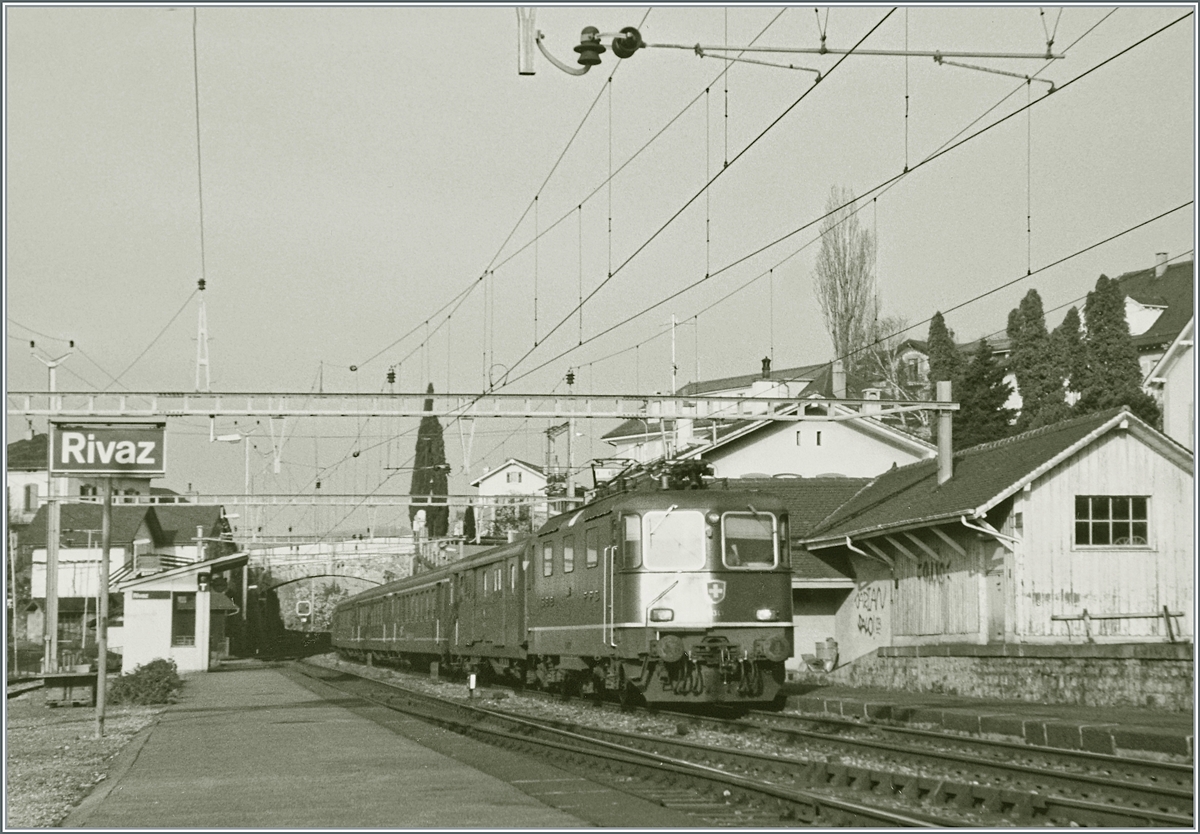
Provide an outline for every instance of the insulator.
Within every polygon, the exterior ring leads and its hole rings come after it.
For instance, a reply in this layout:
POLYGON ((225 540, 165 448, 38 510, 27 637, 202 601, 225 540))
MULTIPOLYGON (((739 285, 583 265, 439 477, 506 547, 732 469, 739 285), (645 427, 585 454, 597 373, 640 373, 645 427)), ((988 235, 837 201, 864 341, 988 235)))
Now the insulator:
POLYGON ((387 376, 387 382, 390 384, 394 384, 396 380, 396 375, 394 367, 388 369, 387 376))
POLYGON ((578 63, 584 66, 595 66, 601 63, 600 55, 608 50, 599 42, 599 31, 596 27, 588 26, 582 30, 580 44, 573 49, 579 54, 578 63))
POLYGON ((620 32, 620 36, 614 38, 612 42, 612 49, 614 54, 619 58, 624 59, 632 56, 643 44, 640 34, 636 28, 632 27, 623 27, 620 32))
POLYGON ((566 377, 566 381, 569 386, 574 384, 575 379, 575 375, 573 371, 568 371, 566 377))

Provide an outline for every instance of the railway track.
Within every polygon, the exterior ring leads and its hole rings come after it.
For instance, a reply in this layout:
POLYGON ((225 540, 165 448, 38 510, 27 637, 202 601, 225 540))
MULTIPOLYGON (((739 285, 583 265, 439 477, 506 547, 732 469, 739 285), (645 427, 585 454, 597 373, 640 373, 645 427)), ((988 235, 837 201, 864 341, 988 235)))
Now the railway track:
POLYGON ((815 791, 776 784, 749 772, 732 772, 699 760, 673 755, 628 743, 630 739, 601 738, 580 728, 571 728, 498 710, 450 701, 386 682, 308 664, 297 664, 296 670, 352 696, 394 709, 492 744, 555 760, 560 766, 606 782, 625 791, 691 815, 699 826, 780 826, 937 827, 948 824, 946 816, 907 809, 894 799, 865 801, 844 790, 815 791))
MULTIPOLYGON (((559 729, 685 761, 698 761, 727 773, 740 773, 761 781, 767 773, 772 783, 798 789, 840 793, 927 815, 949 825, 1036 824, 1106 826, 1194 827, 1191 766, 1006 743, 923 731, 808 718, 782 713, 754 713, 731 719, 651 710, 634 713, 680 721, 679 727, 709 728, 733 737, 763 739, 759 748, 776 747, 775 756, 732 750, 730 744, 704 745, 676 739, 581 726, 567 720, 552 722, 559 729)), ((621 709, 614 705, 590 703, 592 709, 621 709)))

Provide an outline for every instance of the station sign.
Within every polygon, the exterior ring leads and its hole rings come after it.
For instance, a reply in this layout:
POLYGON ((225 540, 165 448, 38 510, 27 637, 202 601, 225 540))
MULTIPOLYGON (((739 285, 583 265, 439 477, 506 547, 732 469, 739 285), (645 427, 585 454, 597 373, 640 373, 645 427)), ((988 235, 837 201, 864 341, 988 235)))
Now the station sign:
POLYGON ((51 422, 49 442, 49 472, 56 475, 108 475, 165 476, 165 423, 76 422, 51 422))

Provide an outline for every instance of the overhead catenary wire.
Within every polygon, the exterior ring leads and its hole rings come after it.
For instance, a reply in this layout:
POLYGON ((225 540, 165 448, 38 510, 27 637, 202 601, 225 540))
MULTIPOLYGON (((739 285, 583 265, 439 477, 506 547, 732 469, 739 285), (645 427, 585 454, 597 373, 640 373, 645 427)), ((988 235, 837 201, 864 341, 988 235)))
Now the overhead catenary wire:
MULTIPOLYGON (((716 270, 710 275, 646 307, 617 323, 594 334, 588 341, 593 341, 636 319, 709 279, 716 277, 846 208, 870 195, 883 192, 902 179, 933 161, 965 145, 1003 123, 1045 100, 1043 96, 962 138, 958 138, 980 120, 974 121, 941 147, 917 163, 909 169, 885 180, 866 191, 862 196, 841 205, 716 270)), ((1189 12, 1099 62, 1066 82, 1058 88, 1060 92, 1181 22, 1193 13, 1189 12)), ((575 346, 509 380, 510 384, 522 379, 551 363, 560 360, 577 348, 575 346)), ((1108 15, 1077 39, 1076 43, 1107 19, 1108 15)), ((988 113, 1013 94, 1011 93, 987 111, 988 113)))
MULTIPOLYGON (((724 168, 707 181, 705 185, 689 199, 640 245, 604 280, 584 298, 584 304, 593 297, 652 242, 729 168, 724 168)), ((735 155, 730 163, 731 167, 741 158, 803 101, 817 85, 815 81, 814 84, 807 89, 743 148, 735 155)), ((855 45, 855 49, 873 34, 888 18, 895 10, 893 6, 855 45)), ((855 51, 852 49, 837 60, 826 75, 832 74, 855 51)), ((562 319, 545 335, 548 340, 576 310, 571 310, 567 318, 562 319)), ((533 350, 525 352, 513 365, 512 369, 516 368, 530 356, 533 350)))

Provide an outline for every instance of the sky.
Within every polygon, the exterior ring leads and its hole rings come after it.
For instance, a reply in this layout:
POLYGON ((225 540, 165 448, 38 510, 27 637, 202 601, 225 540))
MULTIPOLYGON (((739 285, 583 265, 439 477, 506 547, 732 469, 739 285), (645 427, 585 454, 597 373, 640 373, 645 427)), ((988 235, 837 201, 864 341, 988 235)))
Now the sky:
MULTIPOLYGON (((1190 6, 770 7, 538 7, 535 24, 549 53, 573 65, 580 29, 637 27, 648 47, 621 61, 608 50, 586 76, 567 75, 537 53, 532 77, 518 74, 515 7, 320 6, 79 7, 5 6, 5 390, 46 390, 45 359, 77 349, 56 371, 59 391, 189 391, 195 388, 201 277, 212 390, 236 392, 386 392, 388 368, 397 370, 396 391, 479 392, 499 382, 512 392, 565 392, 565 374, 576 371, 576 393, 667 393, 671 387, 671 318, 676 317, 676 383, 756 372, 764 355, 778 368, 829 361, 833 354, 812 289, 818 223, 832 186, 867 195, 858 218, 876 237, 878 282, 884 313, 907 318, 919 339, 939 309, 961 341, 999 332, 1024 292, 1039 291, 1051 326, 1104 275, 1148 268, 1158 252, 1189 260, 1195 244, 1195 19, 1190 6), (1061 60, 966 57, 955 60, 1036 80, 938 63, 930 57, 749 53, 745 57, 820 71, 730 63, 691 46, 820 46, 822 31, 829 49, 1045 54, 1049 35, 1061 60)), ((269 426, 225 419, 170 421, 167 487, 240 493, 248 469, 258 492, 298 494, 406 492, 417 420, 301 420, 289 427, 280 474, 271 471, 269 426), (240 444, 209 443, 209 434, 252 433, 250 465, 240 444)), ((473 439, 446 424, 454 493, 509 456, 543 462, 545 421, 478 421, 473 439)), ((386 525, 325 509, 296 520, 268 512, 271 525, 386 525)), ((609 421, 580 425, 576 460, 605 455, 609 421)), ((23 436, 28 422, 9 410, 8 440, 23 436)))

